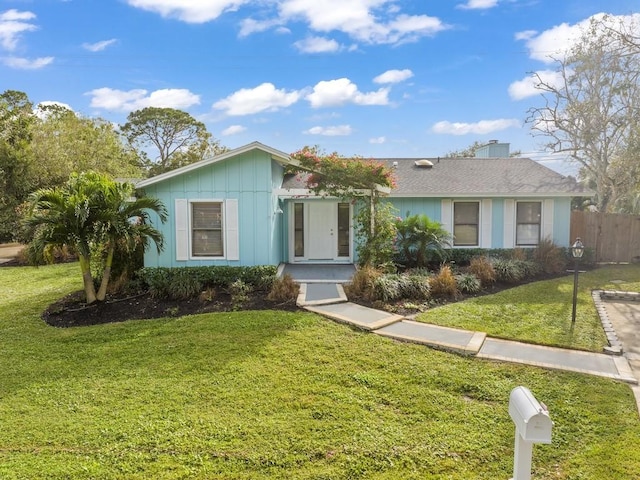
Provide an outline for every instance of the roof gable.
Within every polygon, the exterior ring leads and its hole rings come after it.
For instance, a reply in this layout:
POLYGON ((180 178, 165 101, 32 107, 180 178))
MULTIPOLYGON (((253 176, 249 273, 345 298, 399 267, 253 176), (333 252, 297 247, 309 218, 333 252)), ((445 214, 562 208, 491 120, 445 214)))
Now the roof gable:
POLYGON ((295 162, 285 153, 267 146, 259 142, 253 142, 246 145, 200 161, 195 163, 184 166, 161 174, 138 182, 135 188, 142 188, 194 171, 212 164, 228 160, 242 154, 255 150, 260 150, 270 155, 273 160, 285 165, 295 164, 295 162))

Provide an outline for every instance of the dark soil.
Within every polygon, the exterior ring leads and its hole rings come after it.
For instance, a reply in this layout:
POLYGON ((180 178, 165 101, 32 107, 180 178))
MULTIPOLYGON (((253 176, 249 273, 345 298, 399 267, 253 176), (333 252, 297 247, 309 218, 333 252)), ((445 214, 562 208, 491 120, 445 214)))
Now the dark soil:
POLYGON ((283 303, 274 302, 267 300, 265 292, 254 292, 249 295, 247 300, 243 302, 233 302, 230 295, 226 293, 217 293, 215 297, 209 301, 197 299, 181 300, 160 299, 151 297, 148 293, 118 297, 109 297, 103 302, 96 302, 90 305, 84 304, 84 292, 80 291, 71 294, 52 304, 43 312, 42 317, 47 324, 56 327, 71 327, 120 322, 136 319, 151 319, 163 317, 177 317, 186 315, 213 312, 223 312, 241 310, 279 310, 294 311, 298 309, 294 301, 283 303))

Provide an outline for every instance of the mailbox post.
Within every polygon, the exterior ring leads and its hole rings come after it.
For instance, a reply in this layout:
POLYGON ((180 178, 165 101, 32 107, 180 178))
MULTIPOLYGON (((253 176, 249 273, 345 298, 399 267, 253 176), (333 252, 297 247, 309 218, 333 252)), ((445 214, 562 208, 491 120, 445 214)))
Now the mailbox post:
POLYGON ((509 408, 509 413, 516 427, 514 461, 514 475, 512 480, 531 480, 531 468, 533 443, 551 443, 551 432, 553 424, 545 407, 537 401, 527 387, 520 386, 513 389, 510 395, 509 408))

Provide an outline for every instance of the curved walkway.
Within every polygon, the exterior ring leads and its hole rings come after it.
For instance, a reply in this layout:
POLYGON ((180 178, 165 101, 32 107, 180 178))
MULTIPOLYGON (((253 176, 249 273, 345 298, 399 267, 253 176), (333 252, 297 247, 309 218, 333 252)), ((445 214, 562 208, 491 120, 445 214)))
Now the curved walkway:
POLYGON ((488 337, 483 333, 438 326, 417 322, 412 319, 348 302, 341 284, 306 284, 302 283, 297 305, 311 311, 340 322, 381 335, 403 341, 413 342, 480 358, 537 366, 545 368, 577 372, 619 380, 634 385, 638 384, 627 358, 621 356, 534 345, 513 341, 500 340, 488 337))

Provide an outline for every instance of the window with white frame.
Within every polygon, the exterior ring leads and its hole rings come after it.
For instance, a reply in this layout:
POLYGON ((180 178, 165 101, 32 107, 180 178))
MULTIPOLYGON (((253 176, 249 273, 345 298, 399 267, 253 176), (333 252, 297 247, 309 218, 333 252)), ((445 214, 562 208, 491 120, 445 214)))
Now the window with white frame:
POLYGON ((541 233, 542 207, 542 202, 517 202, 516 209, 516 246, 535 246, 539 244, 541 233))
POLYGON ((191 248, 193 257, 220 257, 224 256, 223 207, 223 202, 191 202, 191 248))
POLYGON ((479 238, 480 202, 454 202, 453 226, 454 246, 475 246, 479 245, 479 238))

